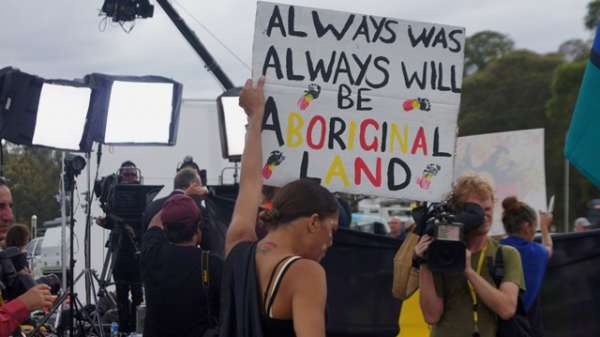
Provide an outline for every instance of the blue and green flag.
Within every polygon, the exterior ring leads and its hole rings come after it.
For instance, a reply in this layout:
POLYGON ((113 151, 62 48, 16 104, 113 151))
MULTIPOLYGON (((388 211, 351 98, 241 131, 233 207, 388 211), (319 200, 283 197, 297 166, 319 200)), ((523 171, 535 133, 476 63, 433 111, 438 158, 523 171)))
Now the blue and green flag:
POLYGON ((565 156, 575 167, 598 187, 600 188, 600 24, 597 29, 594 42, 581 86, 579 92, 579 94, 566 139, 564 151, 565 156))

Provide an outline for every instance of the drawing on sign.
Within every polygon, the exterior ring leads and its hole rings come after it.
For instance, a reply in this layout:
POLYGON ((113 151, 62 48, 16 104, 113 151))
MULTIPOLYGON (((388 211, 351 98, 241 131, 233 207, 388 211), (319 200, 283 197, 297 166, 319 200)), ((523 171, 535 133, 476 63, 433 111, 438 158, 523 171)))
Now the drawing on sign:
POLYGON ((298 106, 303 113, 308 107, 309 107, 313 100, 314 100, 318 98, 321 91, 321 87, 317 84, 315 83, 311 83, 308 87, 308 89, 304 91, 304 95, 298 100, 298 106))
POLYGON ((423 171, 423 173, 421 177, 417 178, 417 184, 421 189, 425 189, 426 190, 430 188, 433 177, 437 175, 441 169, 440 165, 439 165, 431 163, 427 165, 427 166, 423 171))
POLYGON ((416 99, 409 99, 404 101, 403 106, 404 111, 408 112, 414 109, 418 109, 422 111, 430 111, 431 109, 431 104, 428 98, 418 98, 416 99))
POLYGON ((269 157, 268 158, 266 163, 263 168, 262 172, 263 176, 265 179, 269 179, 273 173, 273 169, 281 164, 285 159, 285 157, 282 152, 276 150, 271 152, 269 157))
MULTIPOLYGON (((546 209, 546 185, 544 151, 544 129, 531 130, 515 131, 460 137, 457 142, 455 169, 455 177, 467 174, 476 174, 487 180, 493 188, 495 193, 494 214, 502 214, 502 200, 507 197, 514 196, 530 205, 535 209, 546 209)), ((495 235, 505 233, 500 216, 495 216, 490 234, 495 235)))

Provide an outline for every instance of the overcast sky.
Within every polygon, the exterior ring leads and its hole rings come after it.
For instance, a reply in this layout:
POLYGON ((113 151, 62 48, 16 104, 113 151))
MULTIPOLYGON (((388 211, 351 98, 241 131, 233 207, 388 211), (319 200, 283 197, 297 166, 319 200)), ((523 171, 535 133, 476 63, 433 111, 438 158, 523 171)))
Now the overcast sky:
MULTIPOLYGON (((48 78, 80 78, 91 72, 133 75, 160 75, 169 77, 184 83, 184 98, 214 98, 223 91, 213 76, 205 71, 203 63, 168 19, 162 10, 157 7, 153 18, 137 21, 134 30, 127 35, 118 25, 110 24, 101 32, 102 19, 98 14, 104 0, 3 0, 0 12, 0 66, 14 66, 24 71, 48 78)), ((466 27, 468 35, 484 30, 493 30, 507 34, 515 41, 517 48, 525 48, 541 53, 556 51, 560 43, 572 38, 588 39, 591 35, 582 26, 588 0, 453 0, 422 0, 418 1, 386 0, 278 0, 283 3, 430 22, 466 27)), ((251 53, 256 5, 255 0, 223 0, 211 1, 189 0, 171 1, 236 85, 241 85, 251 72, 217 43, 197 21, 204 25, 240 57, 247 65, 251 65, 251 53), (193 16, 186 15, 188 10, 193 16)))

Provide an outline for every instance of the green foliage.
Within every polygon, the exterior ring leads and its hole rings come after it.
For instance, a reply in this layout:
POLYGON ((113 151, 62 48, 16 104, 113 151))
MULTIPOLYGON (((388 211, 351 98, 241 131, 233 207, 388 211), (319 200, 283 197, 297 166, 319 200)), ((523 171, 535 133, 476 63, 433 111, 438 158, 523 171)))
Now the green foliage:
POLYGON ((591 46, 583 40, 579 39, 571 39, 562 43, 559 47, 558 52, 562 57, 566 61, 571 62, 576 61, 580 61, 588 58, 591 46))
POLYGON ((600 21, 600 0, 594 0, 587 4, 587 12, 584 18, 584 23, 585 27, 589 30, 594 31, 596 30, 596 27, 600 21))
MULTIPOLYGON (((563 63, 555 70, 551 86, 552 98, 547 102, 548 131, 552 136, 547 138, 547 177, 549 184, 549 193, 557 194, 557 202, 563 205, 564 187, 564 162, 563 151, 566 133, 569 127, 572 114, 574 110, 579 89, 587 61, 563 63), (562 160, 548 160, 553 158, 559 158, 562 160)), ((586 211, 585 205, 588 200, 599 197, 598 189, 588 180, 579 173, 575 168, 571 167, 570 174, 570 219, 585 215, 586 211)))
MULTIPOLYGON (((560 177, 563 173, 564 158, 562 154, 562 145, 557 143, 558 138, 562 143, 568 124, 568 116, 564 118, 564 112, 560 112, 561 116, 566 122, 555 123, 550 113, 546 111, 546 106, 555 101, 562 100, 554 97, 554 90, 564 85, 563 91, 570 91, 573 86, 577 90, 579 82, 573 74, 570 83, 563 83, 563 79, 557 79, 555 71, 563 63, 559 55, 541 55, 523 50, 510 53, 488 65, 485 69, 470 77, 466 78, 463 84, 463 92, 459 117, 460 136, 537 128, 545 128, 545 150, 547 195, 557 194, 557 206, 563 194, 563 181, 560 177)), ((555 213, 555 224, 561 224, 562 207, 556 207, 555 213)))
POLYGON ((464 63, 465 74, 470 75, 485 68, 489 63, 512 51, 515 43, 506 35, 498 32, 490 31, 481 31, 467 38, 465 42, 465 65, 464 63))
POLYGON ((17 146, 10 146, 5 156, 4 169, 5 174, 10 181, 10 185, 13 197, 15 218, 17 222, 29 224, 32 215, 37 214, 39 225, 43 222, 60 216, 60 206, 55 197, 58 193, 59 177, 61 170, 59 153, 51 150, 38 148, 17 146))
POLYGON ((550 85, 554 70, 561 61, 557 56, 543 56, 527 51, 515 51, 489 64, 487 68, 472 76, 465 79, 463 86, 463 92, 459 117, 460 136, 467 135, 545 127, 546 121, 545 105, 550 97, 550 85))

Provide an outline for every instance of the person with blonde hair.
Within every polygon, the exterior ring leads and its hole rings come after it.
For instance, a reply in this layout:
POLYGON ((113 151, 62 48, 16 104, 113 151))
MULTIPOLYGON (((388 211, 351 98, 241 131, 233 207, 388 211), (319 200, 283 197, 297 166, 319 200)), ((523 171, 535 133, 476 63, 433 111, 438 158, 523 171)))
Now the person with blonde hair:
MULTIPOLYGON (((487 236, 492 223, 494 200, 493 188, 484 180, 477 175, 467 175, 459 178, 455 183, 448 201, 451 208, 455 213, 459 213, 469 204, 477 204, 482 208, 484 216, 483 221, 478 227, 465 234, 466 249, 465 254, 465 270, 459 273, 443 272, 432 272, 428 267, 426 261, 420 265, 419 272, 420 304, 425 320, 432 325, 431 337, 462 337, 467 336, 496 337, 499 319, 510 319, 516 312, 519 291, 525 289, 520 257, 516 249, 506 246, 500 251, 504 262, 504 275, 498 287, 491 274, 491 266, 500 248, 499 242, 487 236)), ((433 239, 428 235, 423 235, 415 247, 415 255, 422 259, 426 257, 425 253, 433 239)))

